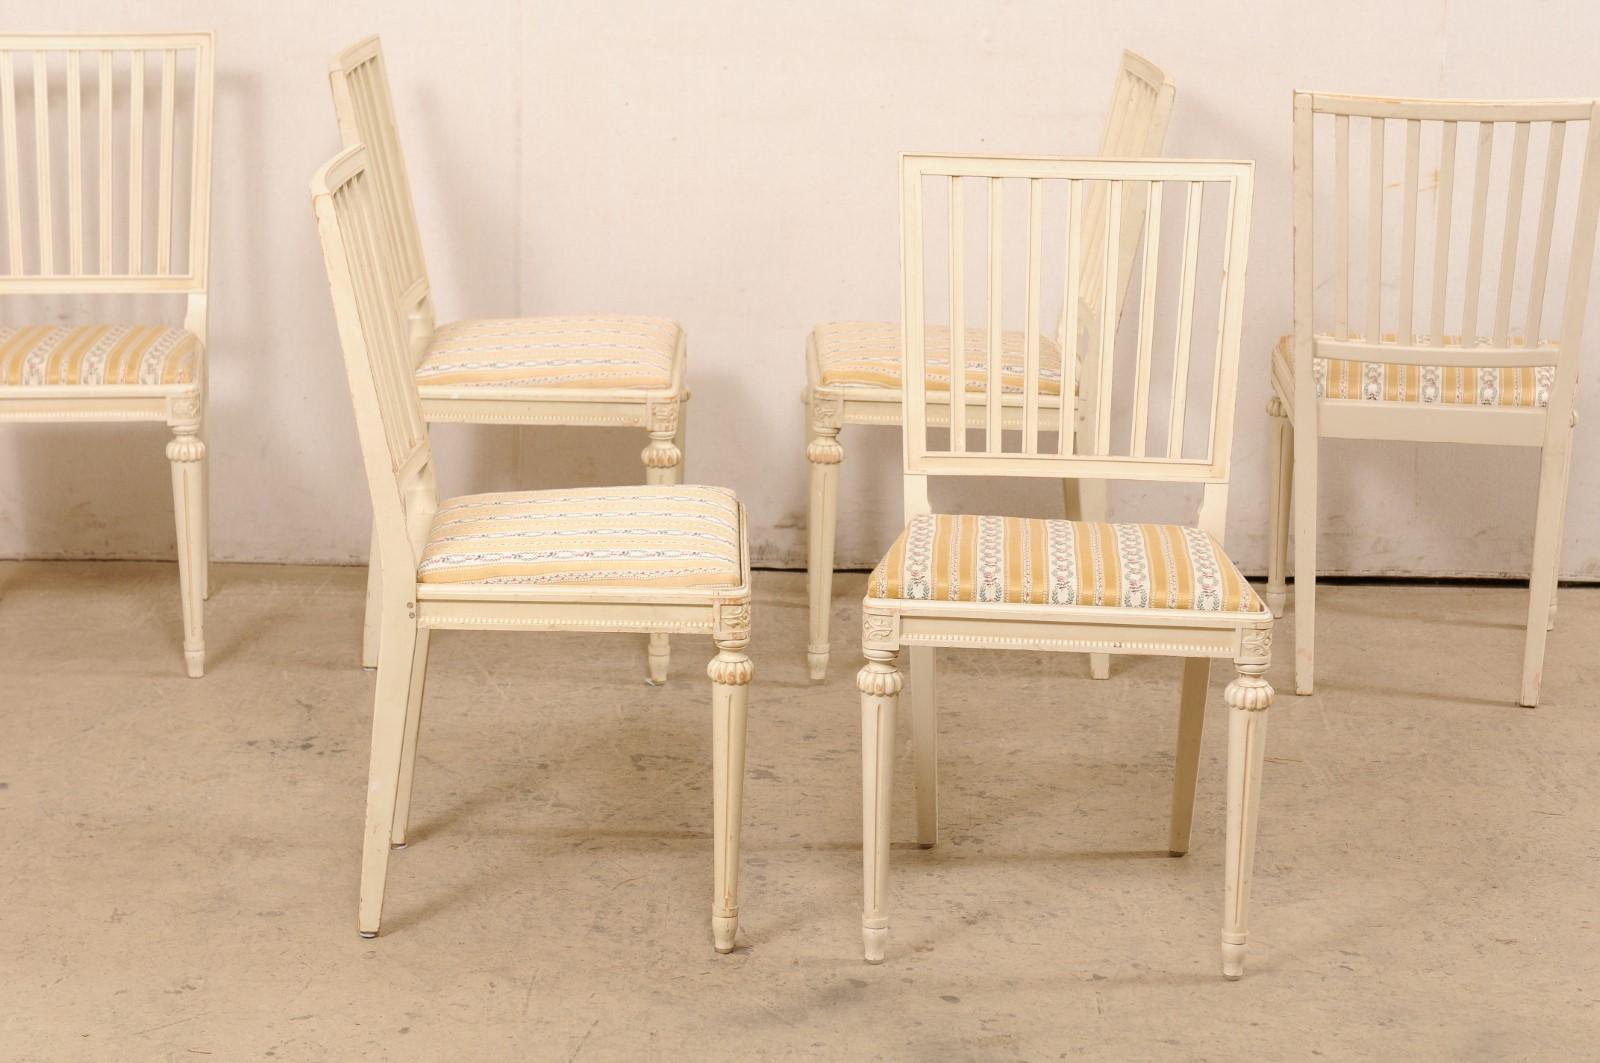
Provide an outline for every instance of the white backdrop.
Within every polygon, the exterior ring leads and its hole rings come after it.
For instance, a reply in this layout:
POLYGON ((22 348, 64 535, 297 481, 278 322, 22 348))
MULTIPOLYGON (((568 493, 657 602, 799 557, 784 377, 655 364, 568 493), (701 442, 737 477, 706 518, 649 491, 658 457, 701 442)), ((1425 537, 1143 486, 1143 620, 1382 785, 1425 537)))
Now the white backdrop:
MULTIPOLYGON (((1167 152, 1259 162, 1229 548, 1250 573, 1264 569, 1267 351, 1289 322, 1289 121, 1293 87, 1430 96, 1560 96, 1599 92, 1600 10, 1586 0, 1509 4, 1502 0, 1334 0, 1310 6, 1223 0, 1107 4, 1038 0, 869 3, 857 0, 570 3, 191 0, 85 1, 7 10, 7 30, 216 29, 218 56, 211 367, 215 555, 222 560, 355 561, 366 555, 369 510, 306 190, 308 175, 338 147, 324 69, 331 54, 368 32, 383 34, 441 318, 593 310, 673 315, 690 333, 689 479, 735 486, 751 510, 753 552, 760 563, 793 567, 804 560, 803 341, 814 322, 898 316, 896 155, 901 149, 1051 153, 1094 151, 1119 51, 1130 46, 1169 69, 1179 86, 1167 152)), ((1325 443, 1322 554, 1325 572, 1492 575, 1525 572, 1530 551, 1536 457, 1529 451, 1325 443)), ((163 432, 156 427, 0 426, 0 556, 171 557, 173 541, 163 432)), ((434 432, 443 490, 451 492, 642 480, 642 432, 445 427, 434 432)), ((839 565, 870 566, 899 528, 898 435, 890 429, 847 428, 839 565)), ((1592 379, 1580 391, 1581 423, 1562 572, 1600 577, 1600 470, 1592 460, 1597 395, 1592 379)), ((1055 514, 1055 486, 966 486, 946 504, 1055 514)), ((1157 499, 1114 493, 1116 516, 1159 513, 1157 499)), ((1594 365, 1600 322, 1592 319, 1584 360, 1594 365)), ((68 302, 27 308, 71 320, 68 302)))

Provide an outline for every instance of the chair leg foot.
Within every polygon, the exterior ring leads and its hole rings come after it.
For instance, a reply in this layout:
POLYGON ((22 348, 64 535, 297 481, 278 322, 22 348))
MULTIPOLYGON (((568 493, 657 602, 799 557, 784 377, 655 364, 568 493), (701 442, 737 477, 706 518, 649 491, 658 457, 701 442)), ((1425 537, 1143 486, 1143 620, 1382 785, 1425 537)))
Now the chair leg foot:
POLYGON ((1245 958, 1247 946, 1244 942, 1233 942, 1224 938, 1221 946, 1223 975, 1225 979, 1232 981, 1241 979, 1243 975, 1245 958))
POLYGON ((191 678, 198 678, 203 677, 205 664, 205 650, 203 644, 197 647, 186 646, 184 652, 187 675, 191 678))
POLYGON ((721 954, 727 954, 734 951, 738 924, 737 914, 731 915, 721 915, 713 914, 712 923, 715 950, 721 954))
POLYGON ((1287 602, 1287 590, 1274 590, 1269 586, 1263 596, 1266 605, 1275 619, 1283 619, 1287 602))
POLYGON ((884 961, 889 932, 887 925, 879 926, 871 926, 863 925, 862 933, 863 943, 863 958, 866 963, 873 964, 880 964, 884 961))
POLYGON ((373 931, 361 930, 357 934, 364 939, 375 939, 378 935, 378 931, 374 930, 373 931))
POLYGON ((807 655, 809 678, 814 681, 821 681, 825 679, 829 661, 829 650, 825 648, 820 650, 814 649, 808 649, 807 655))

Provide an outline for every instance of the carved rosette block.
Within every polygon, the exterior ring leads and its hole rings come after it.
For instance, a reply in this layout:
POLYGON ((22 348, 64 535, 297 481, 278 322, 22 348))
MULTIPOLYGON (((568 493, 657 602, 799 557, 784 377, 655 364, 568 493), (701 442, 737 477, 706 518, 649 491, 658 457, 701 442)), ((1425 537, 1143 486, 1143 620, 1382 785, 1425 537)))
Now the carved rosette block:
POLYGON ((864 649, 898 650, 898 629, 897 619, 893 614, 864 611, 862 619, 862 643, 864 649))
POLYGON ((810 428, 814 437, 808 445, 806 453, 808 461, 814 464, 839 464, 843 461, 844 451, 837 438, 842 426, 843 404, 841 399, 813 396, 810 406, 811 421, 810 428))
POLYGON ((652 440, 641 453, 641 459, 647 468, 656 469, 674 468, 682 461, 682 454, 675 441, 678 428, 679 404, 677 400, 650 403, 648 413, 648 430, 652 440))
POLYGON ((746 645, 750 639, 751 621, 751 606, 749 600, 731 600, 716 603, 713 621, 713 638, 719 646, 746 645))
POLYGON ((174 438, 167 444, 166 455, 170 462, 197 462, 204 459, 206 452, 205 444, 197 437, 201 424, 201 399, 198 390, 169 398, 167 405, 167 423, 174 433, 174 438))
POLYGON ((1273 703, 1274 691, 1264 674, 1270 666, 1271 654, 1271 628, 1252 628, 1244 630, 1240 654, 1234 661, 1238 674, 1225 689, 1225 702, 1229 707, 1251 711, 1263 711, 1273 703))

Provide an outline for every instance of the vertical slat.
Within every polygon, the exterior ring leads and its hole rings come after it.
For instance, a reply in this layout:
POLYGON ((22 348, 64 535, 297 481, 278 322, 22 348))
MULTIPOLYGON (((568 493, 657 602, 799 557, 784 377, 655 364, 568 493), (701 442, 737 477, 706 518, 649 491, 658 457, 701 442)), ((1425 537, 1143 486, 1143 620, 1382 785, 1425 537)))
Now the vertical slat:
POLYGON ((1406 122, 1406 151, 1403 192, 1401 260, 1399 282, 1399 313, 1398 336, 1402 343, 1414 343, 1413 311, 1414 303, 1418 185, 1419 181, 1420 139, 1421 121, 1409 118, 1406 122))
POLYGON ((1168 458, 1181 458, 1186 416, 1188 380, 1191 355, 1194 303, 1199 251, 1204 185, 1199 182, 1189 182, 1182 274, 1180 286, 1168 444, 1168 458))
POLYGON ((1383 118, 1370 118, 1369 123, 1371 132, 1370 153, 1366 288, 1366 341, 1374 344, 1382 340, 1381 321, 1381 283, 1382 273, 1384 156, 1385 150, 1384 137, 1386 122, 1383 118))
POLYGON ((191 168, 189 217, 190 221, 189 248, 185 271, 202 289, 208 285, 209 255, 209 235, 211 214, 214 60, 212 49, 208 46, 194 49, 194 60, 190 163, 191 168))
MULTIPOLYGON (((964 207, 961 176, 950 176, 949 181, 949 259, 950 329, 953 349, 957 344, 964 350, 965 327, 964 284, 964 207)), ((966 449, 967 391, 964 365, 958 376, 952 364, 950 391, 950 435, 952 452, 963 453, 966 449)))
POLYGON ((43 275, 54 274, 53 255, 54 234, 53 229, 51 157, 49 129, 49 99, 47 57, 43 51, 34 51, 33 57, 34 108, 35 120, 34 136, 37 186, 39 272, 43 275))
POLYGON ((1115 285, 1108 280, 1116 276, 1120 241, 1123 183, 1112 179, 1109 183, 1104 265, 1106 282, 1101 285, 1101 305, 1099 314, 1097 404, 1095 455, 1109 455, 1114 348, 1117 322, 1115 285))
POLYGON ((1079 359, 1080 327, 1080 301, 1083 207, 1080 180, 1068 180, 1068 192, 1065 275, 1063 286, 1064 326, 1061 346, 1062 376, 1058 439, 1058 454, 1071 454, 1076 422, 1077 370, 1079 359))
POLYGON ((99 71, 97 87, 98 119, 98 155, 97 160, 99 197, 98 220, 99 254, 96 271, 103 275, 113 272, 112 262, 113 246, 113 133, 112 126, 114 87, 112 57, 110 52, 102 51, 99 55, 99 71))
POLYGON ((176 52, 170 48, 162 52, 159 152, 157 260, 157 272, 164 275, 170 274, 171 268, 173 173, 173 135, 175 100, 175 74, 176 52))
MULTIPOLYGON (((987 301, 988 317, 986 449, 991 453, 1002 452, 1003 332, 1002 280, 1003 266, 1003 179, 990 177, 989 182, 988 231, 988 284, 987 301)), ((951 355, 952 375, 959 370, 964 375, 964 350, 953 341, 951 355)))
POLYGON ((1515 276, 1529 144, 1530 122, 1518 122, 1515 127, 1502 248, 1499 266, 1498 289, 1492 337, 1495 345, 1504 346, 1508 343, 1512 295, 1515 276))
POLYGON ((1148 440, 1151 364, 1158 277, 1162 199, 1164 184, 1159 181, 1151 181, 1146 186, 1144 260, 1139 316, 1131 452, 1134 457, 1145 457, 1148 440))
POLYGON ((13 52, 0 50, 0 140, 3 144, 4 177, 9 258, 9 269, 12 274, 21 274, 24 268, 23 259, 15 87, 13 52))
POLYGON ((144 157, 143 140, 145 63, 143 50, 131 52, 130 83, 129 173, 128 178, 128 273, 135 276, 144 272, 142 244, 143 198, 142 182, 144 157))
POLYGON ((924 287, 923 207, 922 174, 909 160, 902 159, 900 179, 901 235, 901 306, 903 365, 903 413, 902 420, 903 456, 908 463, 920 461, 927 452, 927 381, 926 342, 927 326, 924 287))
POLYGON ((1487 209, 1487 196, 1495 127, 1492 122, 1480 122, 1474 178, 1465 280, 1466 284, 1461 327, 1461 342, 1463 346, 1473 346, 1478 335, 1478 308, 1482 281, 1483 251, 1487 209))
POLYGON ((1436 347, 1444 344, 1444 320, 1449 264, 1449 253, 1454 193, 1453 183, 1456 161, 1457 123, 1452 120, 1442 123, 1438 195, 1435 224, 1435 249, 1431 283, 1431 306, 1429 326, 1430 343, 1436 347))
POLYGON ((1542 194, 1533 265, 1533 271, 1523 335, 1528 346, 1537 345, 1541 340, 1543 307, 1547 282, 1556 204, 1559 188, 1565 129, 1565 122, 1551 122, 1550 126, 1542 194))
POLYGON ((83 211, 82 178, 81 56, 79 51, 74 50, 67 53, 67 122, 69 267, 71 275, 80 276, 83 272, 83 211))
POLYGON ((1350 185, 1351 169, 1349 146, 1349 116, 1338 114, 1335 118, 1335 227, 1337 231, 1335 273, 1335 307, 1338 323, 1338 334, 1343 338, 1350 338, 1349 295, 1350 273, 1350 185))
POLYGON ((1023 454, 1038 454, 1040 370, 1040 304, 1042 241, 1042 182, 1036 178, 1028 181, 1028 229, 1026 295, 1024 322, 1025 333, 1024 340, 1023 389, 1024 412, 1023 423, 1023 454))
MULTIPOLYGON (((1219 286, 1216 343, 1214 356, 1206 462, 1217 462, 1219 438, 1227 423, 1231 423, 1232 413, 1222 414, 1222 400, 1225 378, 1230 372, 1225 353, 1229 345, 1230 299, 1234 300, 1233 328, 1238 329, 1237 317, 1242 307, 1243 256, 1248 250, 1247 243, 1239 248, 1240 260, 1235 258, 1235 233, 1240 195, 1237 179, 1228 182, 1227 211, 1225 221, 1223 255, 1223 283, 1219 286)), ((1227 381, 1230 396, 1237 395, 1236 358, 1227 381)), ((1230 434, 1220 440, 1225 453, 1222 460, 1226 462, 1226 452, 1233 442, 1230 434)), ((1248 237, 1249 217, 1247 212, 1244 218, 1244 235, 1248 237)), ((1238 340, 1236 332, 1231 342, 1236 352, 1238 340)))

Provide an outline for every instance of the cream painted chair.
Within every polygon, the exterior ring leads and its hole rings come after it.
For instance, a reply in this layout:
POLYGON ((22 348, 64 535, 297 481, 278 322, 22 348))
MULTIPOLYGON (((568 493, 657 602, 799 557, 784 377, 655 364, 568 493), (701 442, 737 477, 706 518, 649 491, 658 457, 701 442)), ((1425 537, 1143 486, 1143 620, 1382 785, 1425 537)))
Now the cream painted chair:
POLYGON ((1600 126, 1596 100, 1534 101, 1411 100, 1301 92, 1294 95, 1294 334, 1281 340, 1272 360, 1271 535, 1267 603, 1281 617, 1286 599, 1291 497, 1294 527, 1296 690, 1303 695, 1313 691, 1318 464, 1321 437, 1521 446, 1540 448, 1540 474, 1520 704, 1534 707, 1539 698, 1547 630, 1554 622, 1558 560, 1575 423, 1574 400, 1600 193, 1600 126), (1559 314, 1548 310, 1553 254, 1565 255, 1566 275, 1559 314), (1385 245, 1385 216, 1398 208, 1399 246, 1385 245), (1364 242, 1364 272, 1352 276, 1352 232, 1364 242), (1358 281, 1363 287, 1361 318, 1352 317, 1350 292, 1358 281), (1404 138, 1401 166, 1389 161, 1390 140, 1404 138), (1367 185, 1352 217, 1352 176, 1367 185), (1522 230, 1534 205, 1530 191, 1538 189, 1529 248, 1522 230), (1486 289, 1486 250, 1496 273, 1494 288, 1486 289), (1352 123, 1363 159, 1351 159, 1352 123), (1509 148, 1509 168, 1494 163, 1509 148), (1317 229, 1327 249, 1319 262, 1317 229), (1425 302, 1418 273, 1428 276, 1425 302), (1470 179, 1460 181, 1470 155, 1470 179))
POLYGON ((374 510, 382 584, 379 661, 359 911, 359 932, 370 938, 378 933, 391 846, 405 845, 430 633, 447 629, 710 634, 718 649, 707 670, 712 681, 714 896, 712 918, 715 947, 730 952, 735 943, 746 706, 752 667, 749 657, 750 583, 743 508, 728 489, 658 485, 473 495, 438 503, 424 412, 413 368, 406 282, 381 213, 386 207, 366 148, 344 150, 313 178, 312 190, 374 510))
MULTIPOLYGON (((436 326, 431 290, 380 41, 375 35, 342 52, 330 64, 330 76, 340 132, 345 145, 365 144, 385 207, 384 219, 395 228, 410 344, 425 417, 429 423, 630 427, 650 434, 641 456, 648 484, 681 483, 687 408, 685 335, 677 323, 663 318, 621 315, 580 315, 463 321, 436 326)), ((377 664, 380 574, 371 568, 362 660, 368 668, 377 664)), ((666 634, 650 637, 649 674, 653 683, 666 681, 670 650, 666 634)))
POLYGON ((212 34, 0 35, 0 135, 6 256, 0 278, 0 295, 38 297, 181 297, 187 302, 182 328, 149 321, 65 325, 56 320, 0 324, 0 421, 165 423, 173 434, 165 449, 172 470, 185 664, 191 678, 204 674, 203 600, 209 592, 205 401, 213 72, 212 34))
MULTIPOLYGON (((871 576, 863 606, 861 691, 863 756, 864 952, 869 963, 883 960, 888 932, 887 892, 896 711, 904 676, 896 663, 903 646, 911 651, 911 723, 919 844, 937 842, 935 647, 1130 653, 1184 658, 1168 848, 1174 856, 1187 852, 1211 659, 1231 659, 1238 673, 1224 691, 1229 713, 1223 971, 1230 978, 1242 975, 1269 684, 1272 616, 1223 551, 1252 185, 1251 163, 908 155, 902 158, 903 308, 907 343, 903 379, 906 529, 871 576), (1139 312, 1131 350, 1107 329, 1094 352, 1064 351, 1068 369, 1092 352, 1098 410, 1089 435, 1053 432, 1038 324, 1048 291, 1063 291, 1072 336, 1080 251, 1108 265, 1118 262, 1122 210, 1135 202, 1148 208, 1144 245, 1164 252, 1142 255, 1139 312), (1197 524, 1122 524, 931 513, 928 480, 933 475, 1123 480, 1189 485, 1201 494, 1197 524), (989 387, 963 396, 967 421, 981 438, 940 428, 952 399, 926 339, 930 305, 948 304, 947 323, 962 323, 972 279, 986 295, 987 322, 980 366, 989 387), (1006 315, 1025 335, 1015 422, 997 396, 1006 315), (1108 188, 1109 227, 1085 233, 1084 199, 1108 188), (982 248, 983 267, 969 270, 967 247, 982 248), (1025 230, 1026 256, 1004 253, 1025 230), (1027 218, 1006 227, 1007 200, 1027 218), (967 219, 981 211, 983 224, 977 239, 967 219), (1179 235, 1168 249, 1160 234, 1179 235)), ((1104 292, 1101 312, 1110 319, 1113 295, 1104 292)))
MULTIPOLYGON (((892 323, 838 322, 817 326, 807 342, 808 511, 809 668, 812 680, 824 679, 829 656, 830 605, 835 552, 838 482, 844 451, 837 437, 844 424, 895 425, 902 423, 899 327, 892 323)), ((1158 67, 1131 51, 1123 52, 1102 137, 1102 156, 1156 156, 1161 154, 1176 90, 1173 80, 1158 67)), ((1106 271, 1097 261, 1085 261, 1079 278, 1081 307, 1077 325, 1085 332, 1083 348, 1092 349, 1106 271)), ((1040 340, 1046 371, 1045 419, 1057 418, 1060 408, 1058 388, 1059 352, 1066 344, 1066 319, 1063 314, 1053 337, 1040 340)), ((1105 484, 1091 482, 1063 484, 1068 516, 1105 517, 1105 484)), ((1002 386, 1006 417, 1020 408, 1014 376, 1026 341, 1019 332, 1004 336, 1009 368, 1002 386)), ((968 328, 963 345, 970 389, 982 391, 987 381, 971 369, 983 356, 984 332, 968 328)), ((947 328, 932 330, 927 338, 929 359, 936 372, 948 373, 951 336, 947 328)), ((1122 245, 1132 248, 1143 220, 1138 204, 1130 204, 1123 217, 1122 245)), ((1087 233, 1104 234, 1105 212, 1104 197, 1094 196, 1086 204, 1087 233)), ((1117 316, 1132 276, 1133 257, 1127 253, 1117 264, 1117 316)), ((1109 676, 1109 657, 1092 655, 1092 669, 1096 679, 1109 676)), ((948 409, 930 410, 934 424, 944 424, 948 409)))

